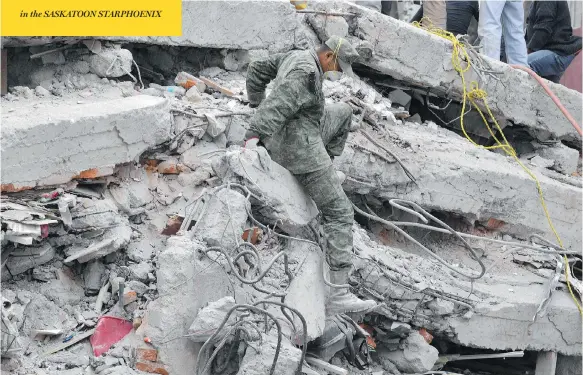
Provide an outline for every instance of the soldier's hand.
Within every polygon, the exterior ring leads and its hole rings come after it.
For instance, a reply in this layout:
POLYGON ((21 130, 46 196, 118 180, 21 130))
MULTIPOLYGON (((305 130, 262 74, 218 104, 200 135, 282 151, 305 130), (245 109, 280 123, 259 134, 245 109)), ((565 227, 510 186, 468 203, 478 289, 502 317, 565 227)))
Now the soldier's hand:
POLYGON ((255 148, 253 147, 257 146, 260 141, 260 137, 258 133, 257 133, 252 130, 247 130, 245 134, 245 141, 243 147, 247 149, 249 144, 250 148, 255 148))
POLYGON ((252 108, 257 108, 259 105, 260 104, 254 103, 248 103, 249 107, 252 108))

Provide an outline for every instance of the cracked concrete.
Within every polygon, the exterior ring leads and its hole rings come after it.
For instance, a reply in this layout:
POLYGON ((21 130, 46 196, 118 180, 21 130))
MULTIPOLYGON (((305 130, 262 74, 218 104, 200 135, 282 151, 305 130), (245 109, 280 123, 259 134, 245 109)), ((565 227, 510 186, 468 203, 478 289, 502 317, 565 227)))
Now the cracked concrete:
MULTIPOLYGON (((272 51, 285 51, 293 48, 299 24, 297 22, 294 7, 287 1, 226 1, 190 0, 182 2, 182 32, 180 36, 165 37, 159 36, 152 37, 148 36, 132 37, 123 36, 113 37, 96 37, 96 39, 120 41, 126 43, 144 43, 161 45, 252 50, 253 49, 266 49, 272 51)), ((2 37, 2 44, 6 47, 48 44, 73 38, 55 37, 2 37)))
MULTIPOLYGON (((409 84, 460 100, 462 96, 462 82, 451 63, 452 45, 449 41, 408 24, 369 9, 346 2, 316 2, 313 9, 354 13, 356 16, 347 18, 353 32, 347 39, 356 44, 366 40, 374 46, 373 55, 370 59, 361 61, 364 65, 409 84), (423 46, 423 55, 432 58, 419 58, 419 46, 423 46)), ((499 81, 490 78, 483 81, 472 68, 466 74, 466 80, 469 90, 469 82, 478 81, 481 88, 487 92, 487 100, 495 116, 501 116, 513 122, 527 126, 534 137, 543 140, 554 137, 566 140, 579 141, 579 135, 538 83, 525 72, 514 69, 506 64, 485 57, 497 73, 499 81)), ((578 123, 582 123, 581 105, 582 97, 580 93, 558 84, 547 82, 549 86, 578 123)), ((324 23, 325 15, 314 15, 324 23)), ((319 38, 323 39, 326 35, 320 31, 319 38)))
MULTIPOLYGON (((363 145, 382 154, 386 154, 356 132, 349 136, 349 144, 344 153, 335 160, 335 166, 349 177, 342 187, 351 194, 369 194, 385 200, 396 198, 411 200, 428 209, 458 214, 475 223, 487 226, 489 218, 505 222, 496 230, 526 239, 535 232, 555 241, 541 205, 535 183, 513 159, 475 146, 449 130, 440 128, 435 130, 422 125, 407 123, 402 126, 387 126, 385 131, 374 135, 376 139, 399 156, 417 179, 418 186, 411 182, 397 163, 389 163, 357 147, 352 147, 350 143, 363 145)), ((581 249, 582 201, 580 188, 560 182, 543 175, 531 166, 541 184, 546 204, 554 225, 567 248, 581 249)))

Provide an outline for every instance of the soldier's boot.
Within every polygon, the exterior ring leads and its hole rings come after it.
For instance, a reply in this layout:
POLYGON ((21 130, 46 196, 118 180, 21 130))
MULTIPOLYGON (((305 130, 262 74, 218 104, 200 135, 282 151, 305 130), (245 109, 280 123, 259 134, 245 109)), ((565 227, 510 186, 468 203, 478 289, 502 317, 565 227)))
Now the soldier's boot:
MULTIPOLYGON (((343 313, 368 312, 377 306, 377 302, 370 300, 360 300, 357 296, 350 292, 348 288, 331 288, 331 292, 329 298, 326 309, 326 314, 330 316, 343 313)), ((333 284, 347 284, 350 271, 350 268, 344 268, 337 271, 330 271, 330 282, 333 284)))

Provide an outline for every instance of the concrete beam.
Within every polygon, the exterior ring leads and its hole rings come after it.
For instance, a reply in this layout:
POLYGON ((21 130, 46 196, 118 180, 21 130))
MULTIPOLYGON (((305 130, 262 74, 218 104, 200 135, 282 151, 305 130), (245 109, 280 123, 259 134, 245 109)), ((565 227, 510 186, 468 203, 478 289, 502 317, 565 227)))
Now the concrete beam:
MULTIPOLYGON (((283 51, 291 49, 294 45, 296 32, 298 28, 294 7, 287 1, 280 0, 258 1, 226 1, 191 0, 182 2, 182 35, 177 37, 95 37, 94 39, 114 40, 126 43, 145 43, 162 45, 235 49, 267 49, 273 51, 283 51)), ((39 45, 57 42, 74 38, 50 37, 3 37, 2 42, 4 47, 39 45)))
POLYGON ((18 107, 14 112, 2 111, 1 163, 2 191, 15 191, 39 186, 65 183, 76 177, 82 178, 95 177, 115 165, 132 161, 147 149, 168 139, 172 119, 166 99, 142 95, 120 99, 82 104, 62 102, 49 106, 18 107))
MULTIPOLYGON (((357 228, 354 232, 354 248, 359 251, 359 257, 353 256, 356 272, 352 275, 361 279, 365 297, 371 297, 386 303, 378 312, 393 320, 424 328, 436 335, 447 335, 450 340, 464 346, 495 350, 526 350, 556 352, 571 356, 580 356, 582 349, 582 322, 575 304, 566 290, 556 289, 547 307, 547 314, 533 321, 539 305, 548 293, 548 279, 534 275, 519 265, 511 262, 501 262, 499 267, 494 267, 483 277, 471 283, 425 254, 417 255, 417 248, 406 246, 407 251, 383 245, 371 239, 365 229, 357 228), (362 261, 372 257, 376 262, 362 261), (436 309, 440 305, 447 308, 436 309), (380 268, 373 263, 380 263, 380 268), (379 273, 381 267, 384 273, 379 273)), ((477 263, 466 252, 453 245, 435 250, 451 264, 458 264, 455 268, 467 274, 478 271, 477 263)), ((481 258, 487 267, 496 259, 503 250, 489 246, 488 257, 481 258)))
MULTIPOLYGON (((418 184, 413 184, 396 162, 388 162, 354 145, 360 145, 391 158, 359 133, 352 133, 349 137, 349 143, 342 155, 335 160, 334 165, 348 176, 342 187, 350 194, 369 194, 384 200, 396 198, 411 200, 429 210, 443 211, 463 216, 469 221, 489 227, 493 223, 498 224, 492 229, 526 239, 535 232, 555 241, 541 204, 535 183, 523 169, 511 158, 474 146, 464 138, 444 128, 431 129, 426 126, 406 122, 405 126, 387 126, 387 131, 371 134, 379 142, 400 157, 416 178, 418 184)), ((567 249, 581 250, 582 200, 582 189, 542 175, 535 166, 527 164, 540 181, 548 210, 554 224, 567 249)), ((563 180, 578 183, 577 179, 564 176, 563 180)))
MULTIPOLYGON (((354 13, 355 16, 346 17, 353 34, 347 38, 356 42, 368 41, 373 48, 373 56, 361 63, 379 72, 418 87, 426 88, 458 100, 462 98, 463 85, 451 62, 452 43, 406 23, 366 8, 346 2, 317 2, 310 4, 314 9, 354 13)), ((579 135, 536 81, 525 72, 514 69, 507 65, 484 57, 490 62, 494 70, 500 72, 497 76, 499 80, 488 78, 483 82, 472 68, 466 74, 466 82, 468 86, 473 81, 478 81, 481 88, 487 92, 489 105, 496 116, 502 116, 516 124, 526 125, 533 135, 542 140, 552 136, 567 140, 580 140, 579 135)), ((581 106, 582 94, 561 85, 547 82, 551 89, 580 124, 582 120, 581 106)), ((326 15, 311 15, 315 22, 325 23, 326 15)), ((317 28, 320 33, 319 38, 323 39, 323 28, 317 28)))

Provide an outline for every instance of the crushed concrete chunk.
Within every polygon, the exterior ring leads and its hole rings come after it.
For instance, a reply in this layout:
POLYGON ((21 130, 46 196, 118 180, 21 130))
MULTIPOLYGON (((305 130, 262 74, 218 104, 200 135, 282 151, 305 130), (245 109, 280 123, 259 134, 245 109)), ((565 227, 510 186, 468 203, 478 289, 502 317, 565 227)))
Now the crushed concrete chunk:
POLYGON ((437 349, 427 343, 423 337, 416 331, 410 334, 401 344, 402 350, 395 351, 378 354, 388 358, 400 371, 408 373, 424 373, 432 369, 433 366, 438 359, 439 353, 437 349))
POLYGON ((8 259, 2 268, 2 281, 8 280, 11 276, 20 274, 36 266, 41 265, 50 261, 55 257, 55 250, 49 243, 45 243, 39 247, 27 247, 13 251, 8 259))
POLYGON ((81 173, 94 177, 98 176, 100 168, 132 161, 146 149, 168 139, 171 122, 171 115, 168 110, 168 104, 165 99, 142 95, 128 98, 103 101, 98 104, 73 104, 69 102, 57 103, 51 107, 31 107, 24 116, 20 111, 10 112, 2 111, 2 161, 2 184, 11 184, 15 187, 31 187, 65 183, 81 173))
POLYGON ((247 218, 247 213, 250 209, 248 200, 239 192, 232 189, 223 188, 209 198, 207 205, 206 212, 196 226, 196 231, 193 235, 202 239, 210 246, 220 246, 224 249, 230 252, 234 252, 243 232, 247 218))
MULTIPOLYGON (((335 11, 354 13, 354 36, 347 36, 348 41, 365 40, 374 44, 374 54, 368 59, 360 62, 368 67, 414 86, 456 99, 461 100, 463 93, 461 80, 451 63, 452 46, 451 42, 406 23, 372 10, 347 2, 334 2, 335 11), (431 58, 419 58, 419 46, 423 46, 423 54, 431 58)), ((580 139, 577 132, 535 79, 526 73, 501 62, 487 59, 493 70, 499 72, 496 79, 487 77, 483 81, 473 69, 467 72, 465 78, 465 82, 480 81, 480 87, 487 92, 489 105, 495 116, 502 116, 516 124, 522 124, 532 129, 532 134, 544 141, 550 136, 576 141, 580 139), (510 89, 513 95, 508 95, 510 89)), ((580 109, 582 98, 581 93, 558 84, 547 83, 579 124, 583 121, 580 109)), ((309 5, 314 10, 326 11, 330 9, 330 4, 326 2, 316 2, 309 5)), ((329 16, 323 14, 313 15, 324 22, 329 16)), ((321 40, 326 40, 326 35, 321 31, 316 30, 321 40)))
POLYGON ((261 197, 262 201, 258 203, 257 211, 271 223, 277 222, 284 230, 295 231, 306 225, 317 216, 318 211, 314 203, 305 192, 302 187, 291 173, 271 160, 269 172, 262 165, 258 153, 251 150, 245 150, 233 145, 221 160, 213 166, 218 175, 224 179, 240 182, 247 186, 251 192, 261 197), (286 189, 280 187, 285 185, 286 189))
MULTIPOLYGON (((269 373, 274 358, 276 346, 276 337, 268 336, 263 338, 263 345, 257 346, 258 352, 254 348, 248 347, 239 369, 238 375, 261 375, 269 373)), ((301 350, 294 347, 289 341, 284 338, 279 355, 274 375, 291 375, 295 374, 301 357, 301 350)))
POLYGON ((578 151, 560 143, 551 147, 545 147, 535 151, 543 158, 554 161, 552 168, 559 172, 569 175, 577 171, 577 167, 579 160, 579 151, 578 151))
POLYGON ((131 71, 133 58, 132 53, 126 49, 117 49, 111 48, 109 49, 105 49, 97 54, 93 54, 88 57, 88 62, 90 67, 90 71, 100 77, 121 77, 131 71))
MULTIPOLYGON (((188 335, 191 340, 195 342, 204 342, 214 334, 216 330, 222 322, 229 310, 236 305, 234 298, 232 296, 228 296, 210 303, 199 311, 194 321, 188 331, 188 335)), ((227 325, 235 322, 237 315, 235 311, 228 320, 227 325)))

